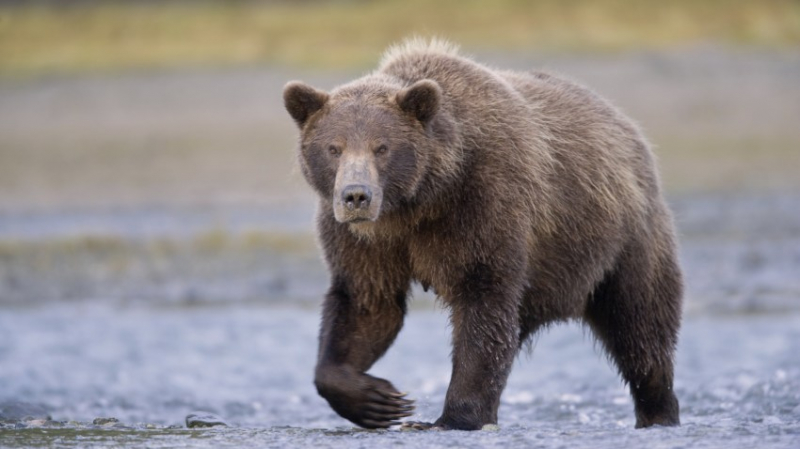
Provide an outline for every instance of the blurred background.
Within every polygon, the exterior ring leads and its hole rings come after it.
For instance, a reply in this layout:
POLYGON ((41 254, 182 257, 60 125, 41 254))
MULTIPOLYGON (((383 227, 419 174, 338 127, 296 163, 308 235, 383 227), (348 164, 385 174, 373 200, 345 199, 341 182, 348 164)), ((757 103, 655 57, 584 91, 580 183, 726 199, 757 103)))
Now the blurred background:
MULTIPOLYGON (((667 197, 676 214, 687 281, 686 316, 697 321, 711 317, 796 316, 800 308, 800 7, 797 0, 684 0, 662 1, 610 0, 446 0, 434 2, 415 0, 190 1, 0 0, 0 323, 0 400, 31 398, 81 418, 107 410, 128 410, 109 399, 70 409, 76 389, 46 371, 58 370, 48 357, 61 349, 29 342, 69 339, 69 348, 85 347, 107 331, 125 348, 125 337, 104 328, 70 333, 61 319, 116 323, 135 309, 142 328, 160 315, 177 313, 161 325, 179 329, 163 339, 180 339, 196 327, 188 310, 257 310, 266 318, 289 308, 311 329, 302 348, 313 355, 315 315, 328 279, 313 237, 314 194, 305 184, 295 164, 296 129, 283 108, 280 91, 287 81, 298 78, 326 90, 374 69, 384 48, 412 35, 448 38, 480 61, 502 68, 553 70, 592 87, 640 123, 654 145, 667 197)), ((215 409, 245 421, 265 416, 262 408, 235 412, 217 404, 215 409)), ((104 360, 113 379, 119 372, 116 346, 104 360)), ((416 291, 415 309, 432 309, 432 299, 416 291)), ((796 379, 798 360, 790 357, 788 362, 796 379)), ((157 422, 169 418, 131 413, 157 422)), ((237 328, 236 320, 219 325, 221 329, 237 328)), ((300 370, 304 389, 311 374, 300 370)), ((73 364, 86 359, 79 350, 73 364)))
POLYGON ((776 297, 772 303, 752 307, 793 307, 800 291, 797 247, 774 246, 781 254, 763 254, 757 243, 797 235, 800 204, 800 4, 796 1, 745 1, 727 0, 648 2, 617 0, 587 1, 223 1, 8 1, 0 2, 0 305, 19 305, 49 301, 251 301, 308 300, 316 304, 326 278, 314 245, 312 222, 315 200, 295 166, 296 129, 282 107, 281 88, 288 80, 300 79, 326 89, 372 70, 384 48, 411 35, 443 37, 461 45, 464 52, 492 65, 520 69, 541 68, 558 72, 595 88, 639 122, 655 146, 666 191, 675 208, 687 254, 703 251, 711 240, 732 239, 744 245, 740 254, 728 247, 692 269, 689 307, 738 304, 756 291, 776 297))

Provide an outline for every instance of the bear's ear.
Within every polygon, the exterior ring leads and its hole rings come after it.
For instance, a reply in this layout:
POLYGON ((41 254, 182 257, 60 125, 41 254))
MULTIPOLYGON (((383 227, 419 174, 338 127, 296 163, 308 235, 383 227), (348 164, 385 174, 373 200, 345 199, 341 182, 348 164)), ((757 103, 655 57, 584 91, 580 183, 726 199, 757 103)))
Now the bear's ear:
POLYGON ((403 111, 413 115, 424 124, 428 122, 439 110, 442 95, 440 86, 434 80, 425 79, 417 82, 410 86, 399 91, 396 95, 396 102, 403 111))
POLYGON ((301 129, 303 127, 310 116, 322 108, 328 100, 329 97, 327 93, 318 90, 308 85, 298 81, 291 81, 285 87, 283 93, 285 107, 301 129))

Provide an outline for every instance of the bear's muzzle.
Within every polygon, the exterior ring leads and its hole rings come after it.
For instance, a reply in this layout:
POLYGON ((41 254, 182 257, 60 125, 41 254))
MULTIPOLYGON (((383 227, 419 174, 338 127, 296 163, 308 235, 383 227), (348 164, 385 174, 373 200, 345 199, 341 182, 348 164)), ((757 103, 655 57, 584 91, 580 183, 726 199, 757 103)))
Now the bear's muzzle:
POLYGON ((368 157, 354 155, 349 157, 344 156, 341 161, 337 173, 333 196, 334 214, 337 221, 343 223, 353 223, 365 221, 374 221, 378 218, 382 197, 382 190, 379 186, 377 172, 372 162, 368 157))

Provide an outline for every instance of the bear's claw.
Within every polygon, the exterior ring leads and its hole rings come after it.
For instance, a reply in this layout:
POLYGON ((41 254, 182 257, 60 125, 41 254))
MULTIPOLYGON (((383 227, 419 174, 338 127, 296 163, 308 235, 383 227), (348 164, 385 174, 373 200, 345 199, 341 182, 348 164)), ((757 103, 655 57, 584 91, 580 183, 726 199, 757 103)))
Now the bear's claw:
POLYGON ((354 372, 346 368, 329 368, 324 370, 325 376, 320 376, 315 382, 321 395, 326 398, 334 410, 343 417, 362 427, 369 428, 386 428, 401 424, 398 420, 412 415, 414 411, 414 401, 405 398, 405 394, 398 392, 390 382, 364 373, 354 372))

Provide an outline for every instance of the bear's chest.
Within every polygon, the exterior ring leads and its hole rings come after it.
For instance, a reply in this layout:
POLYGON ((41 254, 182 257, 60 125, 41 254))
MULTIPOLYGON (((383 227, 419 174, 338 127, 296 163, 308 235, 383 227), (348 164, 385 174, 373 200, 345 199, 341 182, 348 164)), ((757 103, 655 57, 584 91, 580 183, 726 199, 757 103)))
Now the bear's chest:
POLYGON ((439 296, 446 297, 451 289, 452 280, 456 277, 454 272, 461 263, 456 256, 457 252, 452 249, 453 242, 438 235, 419 235, 409 243, 409 258, 413 278, 421 284, 426 291, 432 287, 434 292, 439 296))

